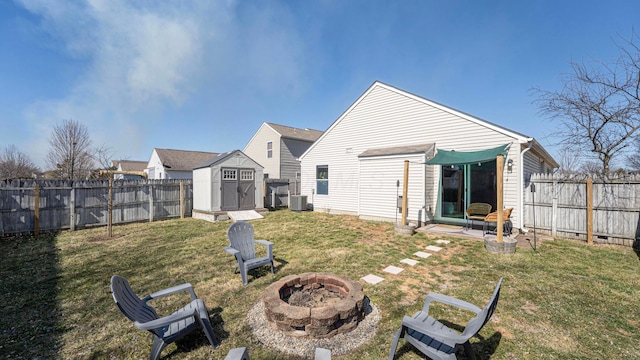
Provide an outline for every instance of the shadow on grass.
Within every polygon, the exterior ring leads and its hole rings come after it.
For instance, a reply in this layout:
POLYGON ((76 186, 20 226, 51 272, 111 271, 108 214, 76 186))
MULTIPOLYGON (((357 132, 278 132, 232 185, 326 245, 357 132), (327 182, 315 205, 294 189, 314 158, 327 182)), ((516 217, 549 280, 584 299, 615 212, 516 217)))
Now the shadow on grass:
MULTIPOLYGON (((250 283, 254 280, 264 276, 267 276, 271 274, 270 267, 266 265, 258 268, 252 269, 248 271, 248 282, 250 283)), ((286 260, 279 258, 274 258, 274 274, 277 274, 282 268, 288 264, 286 260)))
MULTIPOLYGON (((503 335, 499 332, 495 332, 491 337, 485 338, 477 334, 474 337, 480 340, 471 343, 475 355, 475 359, 481 360, 486 359, 491 359, 496 351, 503 335)), ((425 356, 409 343, 405 342, 398 350, 393 359, 399 358, 406 353, 412 352, 420 356, 425 356)), ((456 359, 468 359, 461 345, 460 347, 456 352, 456 359)))
POLYGON ((55 232, 34 237, 30 236, 5 238, 0 240, 0 305, 0 318, 4 324, 0 331, 0 358, 55 358, 60 346, 60 338, 64 331, 61 327, 60 317, 61 311, 57 292, 60 276, 59 259, 55 232))

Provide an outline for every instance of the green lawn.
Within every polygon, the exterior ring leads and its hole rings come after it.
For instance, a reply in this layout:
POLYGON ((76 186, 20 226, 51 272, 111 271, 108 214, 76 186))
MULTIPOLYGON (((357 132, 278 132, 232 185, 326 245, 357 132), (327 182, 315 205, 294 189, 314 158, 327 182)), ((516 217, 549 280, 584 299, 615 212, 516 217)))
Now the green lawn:
MULTIPOLYGON (((216 335, 223 341, 217 350, 208 345, 203 334, 197 331, 178 347, 174 344, 163 351, 163 358, 190 359, 223 359, 232 347, 249 347, 252 359, 286 359, 291 357, 261 345, 253 336, 245 321, 245 315, 270 283, 287 275, 323 271, 346 275, 356 280, 370 273, 385 277, 385 281, 377 285, 364 284, 365 293, 380 310, 379 330, 370 342, 342 359, 385 359, 402 316, 420 310, 426 294, 433 291, 451 295, 484 307, 499 277, 505 277, 501 296, 495 316, 471 342, 479 359, 575 359, 640 358, 640 261, 633 249, 607 246, 591 246, 575 241, 548 241, 538 245, 538 251, 520 249, 513 255, 488 255, 481 240, 434 236, 420 233, 410 237, 395 236, 392 224, 358 220, 354 217, 305 212, 297 213, 284 210, 267 214, 263 220, 253 222, 257 237, 275 242, 276 275, 269 274, 267 268, 251 273, 249 285, 243 286, 239 274, 233 274, 234 258, 223 251, 229 222, 211 223, 190 218, 115 227, 113 239, 105 239, 106 229, 101 228, 33 237, 0 240, 0 320, 0 358, 121 359, 148 358, 151 342, 149 334, 139 330, 118 311, 109 291, 110 276, 116 273, 127 278, 140 295, 188 281, 207 305, 216 335), (411 268, 399 262, 440 238, 452 240, 442 251, 411 268), (388 265, 404 266, 405 271, 395 276, 381 272, 388 265)), ((463 325, 469 314, 441 306, 434 308, 437 317, 463 325)), ((153 302, 161 314, 167 314, 189 298, 186 294, 153 302)), ((402 340, 395 359, 422 359, 420 355, 402 340)))

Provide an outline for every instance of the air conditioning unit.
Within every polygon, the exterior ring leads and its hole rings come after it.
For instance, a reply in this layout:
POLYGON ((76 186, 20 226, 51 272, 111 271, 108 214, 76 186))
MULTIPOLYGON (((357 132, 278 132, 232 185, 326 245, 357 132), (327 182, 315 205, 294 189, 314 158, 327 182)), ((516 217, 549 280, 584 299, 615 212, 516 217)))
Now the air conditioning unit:
POLYGON ((303 211, 307 210, 307 196, 303 195, 292 195, 291 198, 290 210, 293 211, 303 211))

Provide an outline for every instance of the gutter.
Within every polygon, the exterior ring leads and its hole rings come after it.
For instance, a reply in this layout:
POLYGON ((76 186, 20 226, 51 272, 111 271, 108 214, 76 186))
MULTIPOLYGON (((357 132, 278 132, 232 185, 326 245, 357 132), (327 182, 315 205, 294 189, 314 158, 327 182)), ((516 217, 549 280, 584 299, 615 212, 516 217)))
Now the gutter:
POLYGON ((532 148, 533 144, 533 138, 528 138, 527 140, 529 143, 528 147, 520 152, 520 165, 519 188, 519 199, 521 206, 520 205, 519 218, 520 228, 523 233, 527 233, 529 230, 524 227, 524 198, 523 194, 524 188, 524 153, 528 151, 532 148))

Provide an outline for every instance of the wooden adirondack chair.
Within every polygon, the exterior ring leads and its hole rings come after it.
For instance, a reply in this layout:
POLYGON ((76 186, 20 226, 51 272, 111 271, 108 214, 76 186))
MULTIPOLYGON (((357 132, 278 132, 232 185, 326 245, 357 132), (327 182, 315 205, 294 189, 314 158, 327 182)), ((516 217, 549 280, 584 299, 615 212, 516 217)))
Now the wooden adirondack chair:
POLYGON ((234 255, 237 261, 236 270, 240 272, 244 286, 248 284, 248 271, 266 265, 271 265, 271 273, 274 273, 274 261, 272 251, 273 243, 265 240, 258 240, 254 239, 254 230, 252 225, 246 222, 239 221, 232 224, 227 231, 227 233, 230 245, 224 249, 228 253, 234 255), (266 256, 260 257, 256 257, 256 243, 266 246, 266 256))
POLYGON ((488 304, 482 309, 470 303, 445 295, 434 293, 428 295, 422 310, 416 313, 411 317, 405 316, 400 327, 395 334, 388 359, 393 360, 399 339, 403 338, 431 359, 456 360, 455 352, 457 347, 463 346, 468 359, 475 359, 469 339, 478 333, 491 317, 497 305, 502 281, 501 277, 488 304), (429 315, 429 307, 432 301, 436 301, 476 313, 476 316, 467 323, 462 333, 456 332, 429 315))
POLYGON ((183 337, 198 327, 202 328, 212 346, 217 347, 218 343, 211 326, 205 303, 197 297, 191 285, 187 283, 179 285, 153 293, 140 299, 130 286, 126 279, 115 274, 111 279, 111 287, 112 295, 118 307, 126 317, 133 321, 139 329, 149 331, 153 336, 153 343, 150 356, 151 360, 158 359, 163 348, 183 337), (191 297, 191 302, 171 315, 160 318, 152 307, 146 303, 150 300, 166 296, 182 291, 188 291, 191 297))
MULTIPOLYGON (((512 223, 510 219, 513 208, 508 208, 503 210, 503 234, 510 237, 513 227, 512 223)), ((497 227, 497 216, 498 214, 497 211, 490 213, 484 218, 483 229, 483 236, 491 232, 488 230, 489 224, 496 223, 497 227)))

